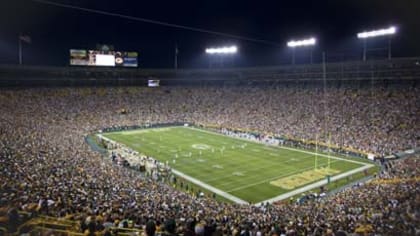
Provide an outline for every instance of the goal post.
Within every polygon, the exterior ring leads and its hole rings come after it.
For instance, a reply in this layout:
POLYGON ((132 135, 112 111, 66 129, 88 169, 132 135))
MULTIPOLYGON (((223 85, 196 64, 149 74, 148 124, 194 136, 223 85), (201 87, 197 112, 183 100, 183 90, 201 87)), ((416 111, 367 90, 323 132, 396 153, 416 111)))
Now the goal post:
POLYGON ((317 169, 318 159, 318 135, 316 135, 315 150, 315 160, 314 167, 315 171, 317 169))

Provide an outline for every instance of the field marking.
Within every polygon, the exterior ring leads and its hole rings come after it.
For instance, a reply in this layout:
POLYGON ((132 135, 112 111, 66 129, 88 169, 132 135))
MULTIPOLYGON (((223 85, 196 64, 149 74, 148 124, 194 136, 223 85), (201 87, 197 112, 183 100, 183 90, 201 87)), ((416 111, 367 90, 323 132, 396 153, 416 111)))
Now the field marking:
POLYGON ((192 146, 192 148, 200 150, 206 150, 211 148, 211 146, 206 144, 198 143, 190 145, 192 146))
POLYGON ((281 146, 276 146, 267 144, 254 140, 247 139, 245 138, 230 136, 215 132, 213 132, 193 127, 187 126, 189 127, 181 127, 179 128, 184 128, 191 129, 203 132, 222 136, 241 140, 249 142, 255 143, 266 146, 266 147, 270 147, 274 149, 278 148, 283 149, 299 152, 309 154, 333 158, 331 159, 336 159, 345 161, 359 164, 363 165, 368 164, 368 163, 345 159, 339 157, 318 153, 307 151, 281 146))
MULTIPOLYGON (((350 162, 359 164, 364 166, 342 173, 331 178, 331 182, 348 176, 354 173, 356 173, 375 166, 372 164, 350 160, 345 159, 333 156, 326 155, 297 149, 278 146, 269 146, 265 145, 266 148, 274 148, 280 148, 294 151, 304 153, 321 156, 327 157, 331 157, 332 159, 350 162)), ((199 180, 193 177, 187 175, 174 169, 172 169, 174 173, 180 176, 197 185, 224 197, 234 202, 241 204, 247 204, 247 202, 226 192, 214 187, 199 180)), ((286 193, 270 199, 263 201, 264 202, 273 202, 288 198, 289 195, 292 196, 309 190, 315 188, 324 184, 328 180, 323 180, 286 193)), ((265 144, 254 140, 250 140, 238 137, 229 136, 215 132, 212 132, 196 128, 190 127, 177 127, 180 128, 187 128, 215 135, 225 136, 224 137, 242 140, 246 142, 255 143, 262 145, 265 144)), ((115 142, 115 141, 105 137, 100 134, 96 134, 101 137, 115 142)), ((171 129, 167 129, 168 132, 171 129)), ((234 190, 230 190, 230 192, 234 190)), ((255 204, 258 205, 259 203, 255 204)))
MULTIPOLYGON (((220 180, 231 176, 230 174, 225 174, 227 175, 220 175, 217 177, 206 180, 206 182, 211 182, 220 180)), ((269 164, 265 165, 260 165, 259 167, 253 168, 253 171, 264 170, 262 169, 272 168, 273 166, 273 164, 269 164)), ((303 159, 310 158, 312 157, 301 157, 303 159)), ((241 163, 245 163, 248 161, 243 161, 245 162, 241 162, 241 163)), ((224 186, 224 184, 221 184, 221 186, 224 186)), ((278 164, 282 164, 284 163, 280 163, 278 164)), ((288 169, 290 169, 289 167, 288 169)), ((295 167, 294 169, 296 169, 295 167)), ((229 183, 231 183, 230 181, 229 183)))
MULTIPOLYGON (((226 192, 216 188, 201 181, 195 178, 185 174, 173 168, 172 169, 172 173, 181 177, 189 181, 190 182, 195 184, 210 191, 219 195, 233 202, 240 204, 247 204, 249 203, 241 199, 226 192)), ((101 134, 97 134, 97 136, 111 142, 120 143, 113 140, 104 136, 101 134)), ((126 146, 125 144, 122 145, 126 146)))
POLYGON ((231 173, 231 175, 236 176, 245 176, 244 172, 238 171, 233 171, 235 172, 231 173))
POLYGON ((299 160, 295 158, 291 158, 288 160, 284 162, 286 163, 295 162, 299 161, 299 160))
POLYGON ((296 174, 281 178, 269 182, 270 184, 284 189, 289 191, 309 184, 323 179, 327 176, 333 176, 338 174, 342 172, 340 170, 329 168, 328 166, 325 168, 314 169, 310 170, 301 172, 296 174))
POLYGON ((199 186, 208 190, 236 203, 241 204, 247 204, 249 203, 241 199, 226 192, 216 188, 201 181, 197 179, 187 175, 181 172, 176 170, 177 169, 172 169, 172 172, 177 175, 199 186))
POLYGON ((279 148, 294 151, 304 153, 316 155, 325 157, 334 159, 339 160, 345 161, 362 165, 370 164, 368 163, 352 160, 344 159, 342 158, 329 155, 321 154, 322 153, 317 153, 301 150, 287 147, 279 146, 277 147, 279 148))
MULTIPOLYGON (((341 174, 335 176, 331 178, 331 182, 348 176, 354 173, 356 173, 375 166, 373 164, 352 160, 345 159, 334 156, 311 152, 287 147, 280 146, 266 145, 265 148, 273 148, 273 149, 277 148, 289 150, 308 154, 321 156, 325 157, 357 164, 362 165, 361 167, 350 170, 341 174)), ((317 182, 289 192, 278 196, 274 198, 266 200, 265 202, 269 201, 273 202, 278 201, 282 199, 288 198, 289 195, 292 196, 309 190, 317 187, 323 185, 326 180, 322 181, 322 180, 317 182), (293 193, 291 195, 288 193, 293 193)), ((264 146, 264 143, 259 142, 254 140, 250 140, 238 137, 234 137, 215 132, 211 132, 206 130, 199 129, 194 127, 181 127, 183 128, 187 128, 203 132, 222 136, 232 138, 234 138, 248 142, 256 143, 264 146)), ((233 192, 231 190, 227 192, 233 192)))
POLYGON ((155 132, 164 132, 169 131, 175 127, 159 127, 161 128, 145 127, 147 128, 142 128, 131 130, 124 130, 107 132, 101 133, 105 135, 107 134, 111 134, 128 135, 132 135, 144 133, 155 132))
MULTIPOLYGON (((209 183, 210 182, 217 181, 223 179, 224 179, 231 176, 232 175, 227 174, 226 175, 222 175, 216 178, 213 178, 208 181, 205 181, 209 183)), ((274 166, 271 164, 267 165, 265 165, 257 168, 253 168, 253 171, 258 171, 263 170, 268 168, 272 168, 274 166)), ((252 179, 258 177, 258 175, 250 175, 241 179, 252 179)), ((235 182, 236 181, 228 182, 225 181, 224 183, 219 185, 219 186, 223 186, 231 184, 235 182)), ((292 172, 290 173, 295 173, 293 170, 295 169, 299 169, 299 172, 301 169, 294 167, 292 168, 287 168, 288 171, 292 170, 292 172)), ((330 163, 333 163, 338 161, 334 161, 330 163)), ((279 169, 278 171, 280 171, 279 169)), ((282 169, 281 171, 283 171, 282 169)))
MULTIPOLYGON (((303 159, 307 159, 312 158, 317 153, 306 152, 312 155, 308 156, 302 156, 298 159, 293 158, 287 161, 284 161, 282 157, 282 162, 285 164, 291 162, 302 161, 303 159)), ((215 182, 228 177, 232 177, 232 175, 230 174, 225 174, 214 178, 206 179, 207 184, 208 183, 215 182)), ((210 134, 223 136, 227 138, 236 138, 229 136, 225 135, 214 132, 207 131, 194 128, 190 127, 187 127, 192 129, 193 130, 202 131, 210 134)), ((268 167, 272 167, 272 163, 267 165, 261 165, 259 168, 255 168, 252 170, 256 170, 267 169, 268 167)), ((263 148, 275 151, 280 151, 275 147, 277 146, 264 146, 263 148)), ((226 182, 222 184, 218 184, 219 187, 225 186, 236 182, 237 181, 233 181, 229 182, 226 182)), ((253 179, 256 177, 251 175, 248 175, 243 178, 249 179, 253 179)), ((346 159, 336 158, 332 158, 343 161, 347 161, 346 159)), ((239 138, 237 139, 244 141, 248 141, 250 140, 239 138)), ((263 145, 263 144, 259 142, 254 142, 257 144, 263 145)), ((242 162, 238 160, 238 163, 245 163, 246 161, 242 162)), ((357 162, 359 164, 365 164, 361 162, 359 162, 361 163, 357 162)), ((255 151, 258 149, 252 149, 251 150, 255 151)), ((281 156, 277 154, 279 158, 281 156)), ((183 128, 185 127, 181 127, 179 128, 183 128)), ((275 153, 271 153, 269 154, 273 154, 275 153)), ((204 176, 200 176, 201 178, 204 176)), ((245 144, 247 143, 242 143, 245 144)), ((257 150, 260 151, 262 150, 257 150)))
MULTIPOLYGON (((307 168, 297 170, 290 173, 284 174, 279 176, 273 177, 260 181, 250 184, 241 186, 227 191, 229 193, 240 190, 244 189, 257 185, 264 183, 267 183, 272 180, 282 178, 288 176, 304 171, 312 169, 313 168, 312 166, 307 168)), ((338 162, 337 160, 330 163, 338 162)), ((324 164, 327 165, 329 164, 324 164)))
MULTIPOLYGON (((200 129, 192 127, 174 127, 177 128, 183 128, 183 129, 187 128, 198 131, 214 135, 219 135, 228 138, 239 139, 237 140, 246 141, 242 144, 247 144, 247 142, 250 142, 258 144, 264 147, 261 148, 263 149, 277 151, 279 150, 277 149, 284 149, 303 153, 327 157, 331 157, 333 159, 354 163, 362 165, 364 165, 367 163, 351 160, 343 159, 338 157, 325 155, 325 154, 318 153, 306 151, 301 150, 292 148, 271 145, 262 143, 255 140, 251 140, 243 138, 230 136, 215 132, 200 129)), ((221 177, 216 177, 218 178, 213 178, 205 182, 212 182, 221 179, 221 177)), ((298 160, 293 159, 291 160, 283 162, 286 163, 300 161, 300 159, 298 160)), ((250 150, 257 152, 259 152, 262 150, 254 149, 256 148, 250 150)), ((259 168, 257 169, 265 169, 266 167, 264 166, 259 168)), ((305 158, 311 158, 311 156, 307 157, 302 157, 302 159, 305 158)), ((226 177, 232 176, 230 175, 223 175, 226 177)), ((165 130, 170 132, 170 129, 165 130)), ((193 134, 189 134, 190 137, 193 134)), ((177 131, 179 132, 177 133, 183 133, 181 132, 177 131)))
MULTIPOLYGON (((210 184, 210 183, 231 177, 232 177, 232 174, 227 174, 227 173, 222 175, 218 175, 218 177, 206 179, 205 182, 210 184)), ((262 170, 269 168, 271 168, 274 166, 271 164, 267 165, 261 165, 257 168, 253 168, 253 171, 262 170)), ((217 184, 218 189, 219 188, 225 186, 227 186, 237 182, 237 179, 231 179, 234 181, 225 182, 221 184, 217 184)), ((259 177, 257 176, 259 175, 247 175, 241 179, 251 180, 259 177)), ((293 171, 293 169, 298 169, 296 168, 288 168, 290 172, 291 169, 290 175, 297 173, 302 170, 293 171)), ((302 156, 299 161, 301 161, 305 159, 313 158, 313 156, 302 156)), ((335 161, 331 161, 332 164, 341 160, 333 160, 335 161)), ((286 175, 281 175, 283 176, 281 176, 277 178, 288 176, 286 175)), ((271 180, 272 180, 271 176, 267 181, 267 182, 271 180)), ((206 176, 200 176, 200 178, 204 178, 206 176)), ((283 163, 287 163, 290 161, 285 161, 283 163)), ((294 163, 297 159, 292 158, 294 159, 294 163)), ((326 165, 327 165, 327 163, 326 163, 321 166, 326 165)), ((308 167, 308 169, 312 168, 313 167, 308 167)), ((256 184, 249 184, 252 185, 258 185, 256 184)), ((231 193, 231 190, 227 191, 231 193)), ((257 183, 260 184, 260 181, 257 183)))
MULTIPOLYGON (((328 183, 326 179, 316 182, 297 189, 266 200, 260 202, 253 205, 257 206, 263 203, 271 203, 283 200, 293 196, 310 190, 319 187, 328 183)), ((366 169, 368 169, 374 166, 373 164, 368 164, 367 162, 367 164, 363 166, 332 177, 330 178, 331 182, 334 181, 344 178, 348 176, 362 171, 366 169)))

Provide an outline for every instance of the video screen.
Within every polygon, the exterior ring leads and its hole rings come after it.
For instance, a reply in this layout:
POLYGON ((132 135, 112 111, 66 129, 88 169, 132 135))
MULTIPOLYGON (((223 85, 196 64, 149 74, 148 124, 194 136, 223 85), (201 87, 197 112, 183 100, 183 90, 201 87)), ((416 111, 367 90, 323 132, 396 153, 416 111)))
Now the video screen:
POLYGON ((98 66, 114 66, 116 65, 115 61, 115 57, 116 56, 112 55, 96 54, 95 61, 95 65, 98 66))
POLYGON ((122 67, 138 67, 138 53, 136 52, 109 51, 105 52, 106 51, 90 50, 70 49, 70 65, 85 66, 99 66, 122 67))
POLYGON ((84 50, 71 49, 70 52, 70 65, 81 65, 85 66, 88 65, 88 57, 87 52, 88 51, 84 50))
POLYGON ((154 80, 156 79, 152 80, 148 80, 148 87, 159 87, 160 85, 160 80, 154 80))

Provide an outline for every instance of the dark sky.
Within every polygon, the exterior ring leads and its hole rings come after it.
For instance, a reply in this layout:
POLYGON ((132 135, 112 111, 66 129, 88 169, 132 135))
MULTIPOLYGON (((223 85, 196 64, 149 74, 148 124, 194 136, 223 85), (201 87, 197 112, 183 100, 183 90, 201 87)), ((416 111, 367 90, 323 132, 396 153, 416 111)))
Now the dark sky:
MULTIPOLYGON (((92 49, 98 43, 113 44, 116 50, 139 51, 139 67, 173 67, 174 46, 177 42, 179 49, 179 66, 183 68, 206 67, 211 63, 216 64, 220 58, 211 57, 203 52, 206 47, 212 46, 236 44, 239 48, 239 54, 224 58, 224 66, 245 66, 274 65, 290 63, 291 52, 286 46, 286 42, 293 38, 316 36, 319 42, 313 52, 315 62, 320 60, 321 51, 326 51, 328 61, 343 59, 360 58, 362 45, 355 35, 359 31, 397 25, 399 30, 392 40, 393 56, 398 57, 420 56, 420 0, 355 0, 283 1, 211 0, 179 1, 105 0, 50 0, 57 2, 182 25, 275 42, 281 46, 275 46, 173 28, 141 22, 90 13, 47 5, 28 0, 0 0, 0 63, 17 64, 17 37, 20 32, 31 36, 32 44, 24 44, 24 63, 29 64, 67 66, 69 62, 69 48, 92 49)), ((308 61, 309 50, 300 49, 296 53, 298 63, 304 63, 308 61)), ((387 40, 381 39, 370 42, 370 48, 387 47, 387 40)), ((385 57, 386 50, 370 51, 370 57, 385 57)))

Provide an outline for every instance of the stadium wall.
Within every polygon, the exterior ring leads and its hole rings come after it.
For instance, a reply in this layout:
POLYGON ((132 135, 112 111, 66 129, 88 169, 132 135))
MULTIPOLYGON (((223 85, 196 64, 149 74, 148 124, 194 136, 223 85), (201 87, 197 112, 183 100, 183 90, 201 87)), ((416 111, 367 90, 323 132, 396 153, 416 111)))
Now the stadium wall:
MULTIPOLYGON (((169 69, 114 68, 63 67, 53 67, 6 65, 0 65, 0 87, 39 86, 129 86, 133 85, 140 86, 147 86, 147 80, 151 78, 159 79, 162 85, 203 85, 210 84, 237 85, 253 83, 263 84, 290 83, 316 84, 324 80, 322 64, 313 64, 305 65, 267 67, 217 69, 181 69, 177 70, 169 69)), ((363 61, 335 63, 327 63, 325 78, 330 85, 351 84, 374 80, 388 84, 407 82, 416 84, 420 77, 420 58, 397 58, 391 60, 363 61)))

